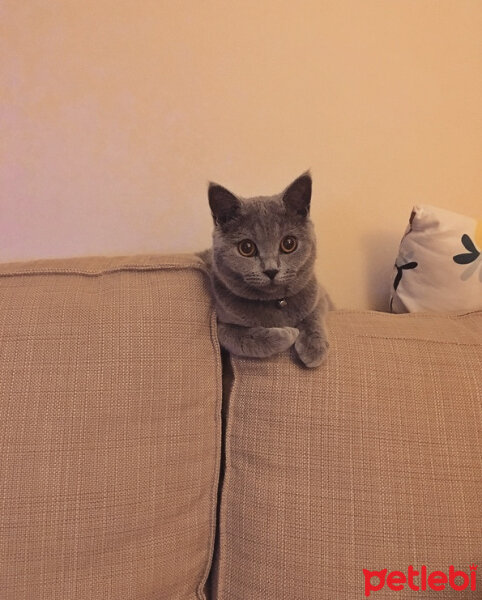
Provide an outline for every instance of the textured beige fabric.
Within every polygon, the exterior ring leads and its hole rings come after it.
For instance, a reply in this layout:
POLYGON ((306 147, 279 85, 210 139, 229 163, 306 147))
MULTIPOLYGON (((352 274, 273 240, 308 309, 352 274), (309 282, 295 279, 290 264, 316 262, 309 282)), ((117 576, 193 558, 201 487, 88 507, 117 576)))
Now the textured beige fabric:
POLYGON ((295 365, 286 354, 270 360, 233 359, 234 383, 230 401, 226 439, 226 471, 222 495, 217 586, 219 600, 351 600, 365 598, 363 569, 406 572, 409 565, 448 572, 450 564, 468 573, 471 562, 479 565, 478 592, 434 591, 391 591, 386 587, 370 598, 480 598, 482 593, 481 482, 481 354, 482 312, 460 316, 398 315, 339 311, 328 315, 331 349, 327 363, 318 370, 305 370, 295 365))
POLYGON ((0 273, 0 600, 128 600, 155 599, 184 600, 204 597, 203 585, 209 571, 214 537, 220 439, 221 372, 214 317, 200 263, 193 256, 93 258, 2 265, 0 273))

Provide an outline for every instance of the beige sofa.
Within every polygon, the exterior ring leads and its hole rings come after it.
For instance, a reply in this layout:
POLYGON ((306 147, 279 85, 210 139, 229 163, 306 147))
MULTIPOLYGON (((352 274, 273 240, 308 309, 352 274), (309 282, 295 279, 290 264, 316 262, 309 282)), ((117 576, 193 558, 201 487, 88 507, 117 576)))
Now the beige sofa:
POLYGON ((481 520, 481 351, 482 313, 393 315, 372 312, 334 311, 327 318, 332 347, 327 363, 317 370, 304 370, 292 361, 288 353, 268 360, 233 359, 222 362, 204 268, 196 257, 187 255, 54 260, 2 265, 0 278, 0 600, 49 600, 92 599, 349 600, 371 598, 481 598, 482 574, 473 591, 473 563, 482 565, 481 520), (408 583, 409 568, 420 574, 408 583), (429 585, 445 586, 445 594, 429 585))

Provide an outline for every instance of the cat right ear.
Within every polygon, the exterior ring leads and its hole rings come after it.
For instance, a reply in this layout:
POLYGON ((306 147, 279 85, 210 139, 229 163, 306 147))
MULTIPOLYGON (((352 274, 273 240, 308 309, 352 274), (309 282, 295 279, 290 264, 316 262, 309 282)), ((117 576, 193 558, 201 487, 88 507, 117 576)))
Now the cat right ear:
POLYGON ((312 181, 310 172, 307 171, 290 184, 283 194, 283 201, 287 210, 291 214, 299 215, 306 217, 309 213, 312 191, 312 181))
POLYGON ((240 205, 239 199, 227 189, 215 183, 210 183, 209 186, 208 193, 209 203, 215 224, 223 225, 224 224, 235 217, 239 209, 240 205))

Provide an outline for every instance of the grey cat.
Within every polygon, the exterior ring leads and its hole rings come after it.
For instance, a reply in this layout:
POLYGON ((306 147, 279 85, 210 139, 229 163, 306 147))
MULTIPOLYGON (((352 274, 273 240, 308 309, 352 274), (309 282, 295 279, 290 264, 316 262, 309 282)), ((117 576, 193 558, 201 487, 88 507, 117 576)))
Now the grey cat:
POLYGON ((281 194, 266 197, 240 198, 218 184, 210 183, 208 194, 214 225, 212 248, 199 254, 209 267, 213 294, 218 318, 218 333, 220 344, 234 355, 253 357, 266 357, 282 352, 293 346, 298 357, 306 367, 317 367, 324 361, 328 347, 324 318, 326 311, 331 308, 331 301, 323 288, 318 285, 313 269, 316 247, 314 228, 309 216, 312 187, 311 174, 306 172, 289 185, 281 194))

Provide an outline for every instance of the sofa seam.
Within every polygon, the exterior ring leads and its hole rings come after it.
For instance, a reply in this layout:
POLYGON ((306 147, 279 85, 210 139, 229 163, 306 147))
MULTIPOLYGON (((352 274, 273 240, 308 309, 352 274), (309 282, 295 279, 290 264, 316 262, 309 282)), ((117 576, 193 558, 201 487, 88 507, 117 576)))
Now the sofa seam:
MULTIPOLYGON (((217 318, 215 307, 211 303, 210 328, 210 335, 212 344, 216 357, 216 400, 215 423, 215 463, 210 496, 211 500, 210 505, 211 512, 210 517, 210 527, 209 546, 204 571, 197 587, 196 595, 199 600, 206 600, 206 595, 204 589, 213 565, 215 546, 217 522, 219 479, 220 475, 222 425, 221 419, 222 401, 222 368, 220 348, 217 332, 217 318)), ((207 269, 201 267, 201 265, 196 265, 199 271, 204 272, 207 276, 207 269)))
POLYGON ((137 265, 127 263, 116 267, 93 271, 89 270, 61 268, 56 269, 54 268, 36 269, 18 270, 10 272, 0 272, 0 277, 11 277, 27 275, 27 276, 42 275, 75 275, 91 277, 95 277, 125 271, 136 271, 140 272, 151 271, 194 269, 203 272, 207 275, 207 268, 202 262, 191 262, 187 263, 158 263, 151 265, 137 265))
POLYGON ((341 308, 329 312, 340 314, 362 314, 379 317, 385 317, 389 315, 393 317, 405 317, 412 318, 421 316, 430 317, 438 317, 443 316, 444 318, 453 319, 453 320, 473 315, 482 315, 482 309, 476 309, 462 312, 458 311, 446 311, 448 312, 440 311, 436 312, 432 311, 425 311, 401 313, 392 313, 388 311, 380 311, 368 309, 364 310, 350 309, 345 309, 341 308))
POLYGON ((230 358, 232 373, 232 379, 230 387, 230 392, 226 399, 226 419, 224 437, 224 472, 222 486, 219 496, 218 538, 219 542, 218 553, 218 559, 215 595, 216 600, 220 598, 219 594, 223 592, 224 576, 224 566, 223 555, 227 539, 226 528, 227 516, 226 518, 227 502, 225 496, 228 492, 231 483, 232 461, 231 443, 233 426, 233 403, 237 392, 238 382, 238 370, 235 361, 231 360, 231 353, 230 358))
POLYGON ((424 338, 407 337, 399 336, 380 336, 365 334, 352 334, 352 337, 360 339, 374 339, 407 341, 422 342, 438 344, 451 346, 455 346, 472 347, 477 348, 481 346, 482 344, 476 342, 472 343, 465 343, 456 341, 436 340, 424 338))

